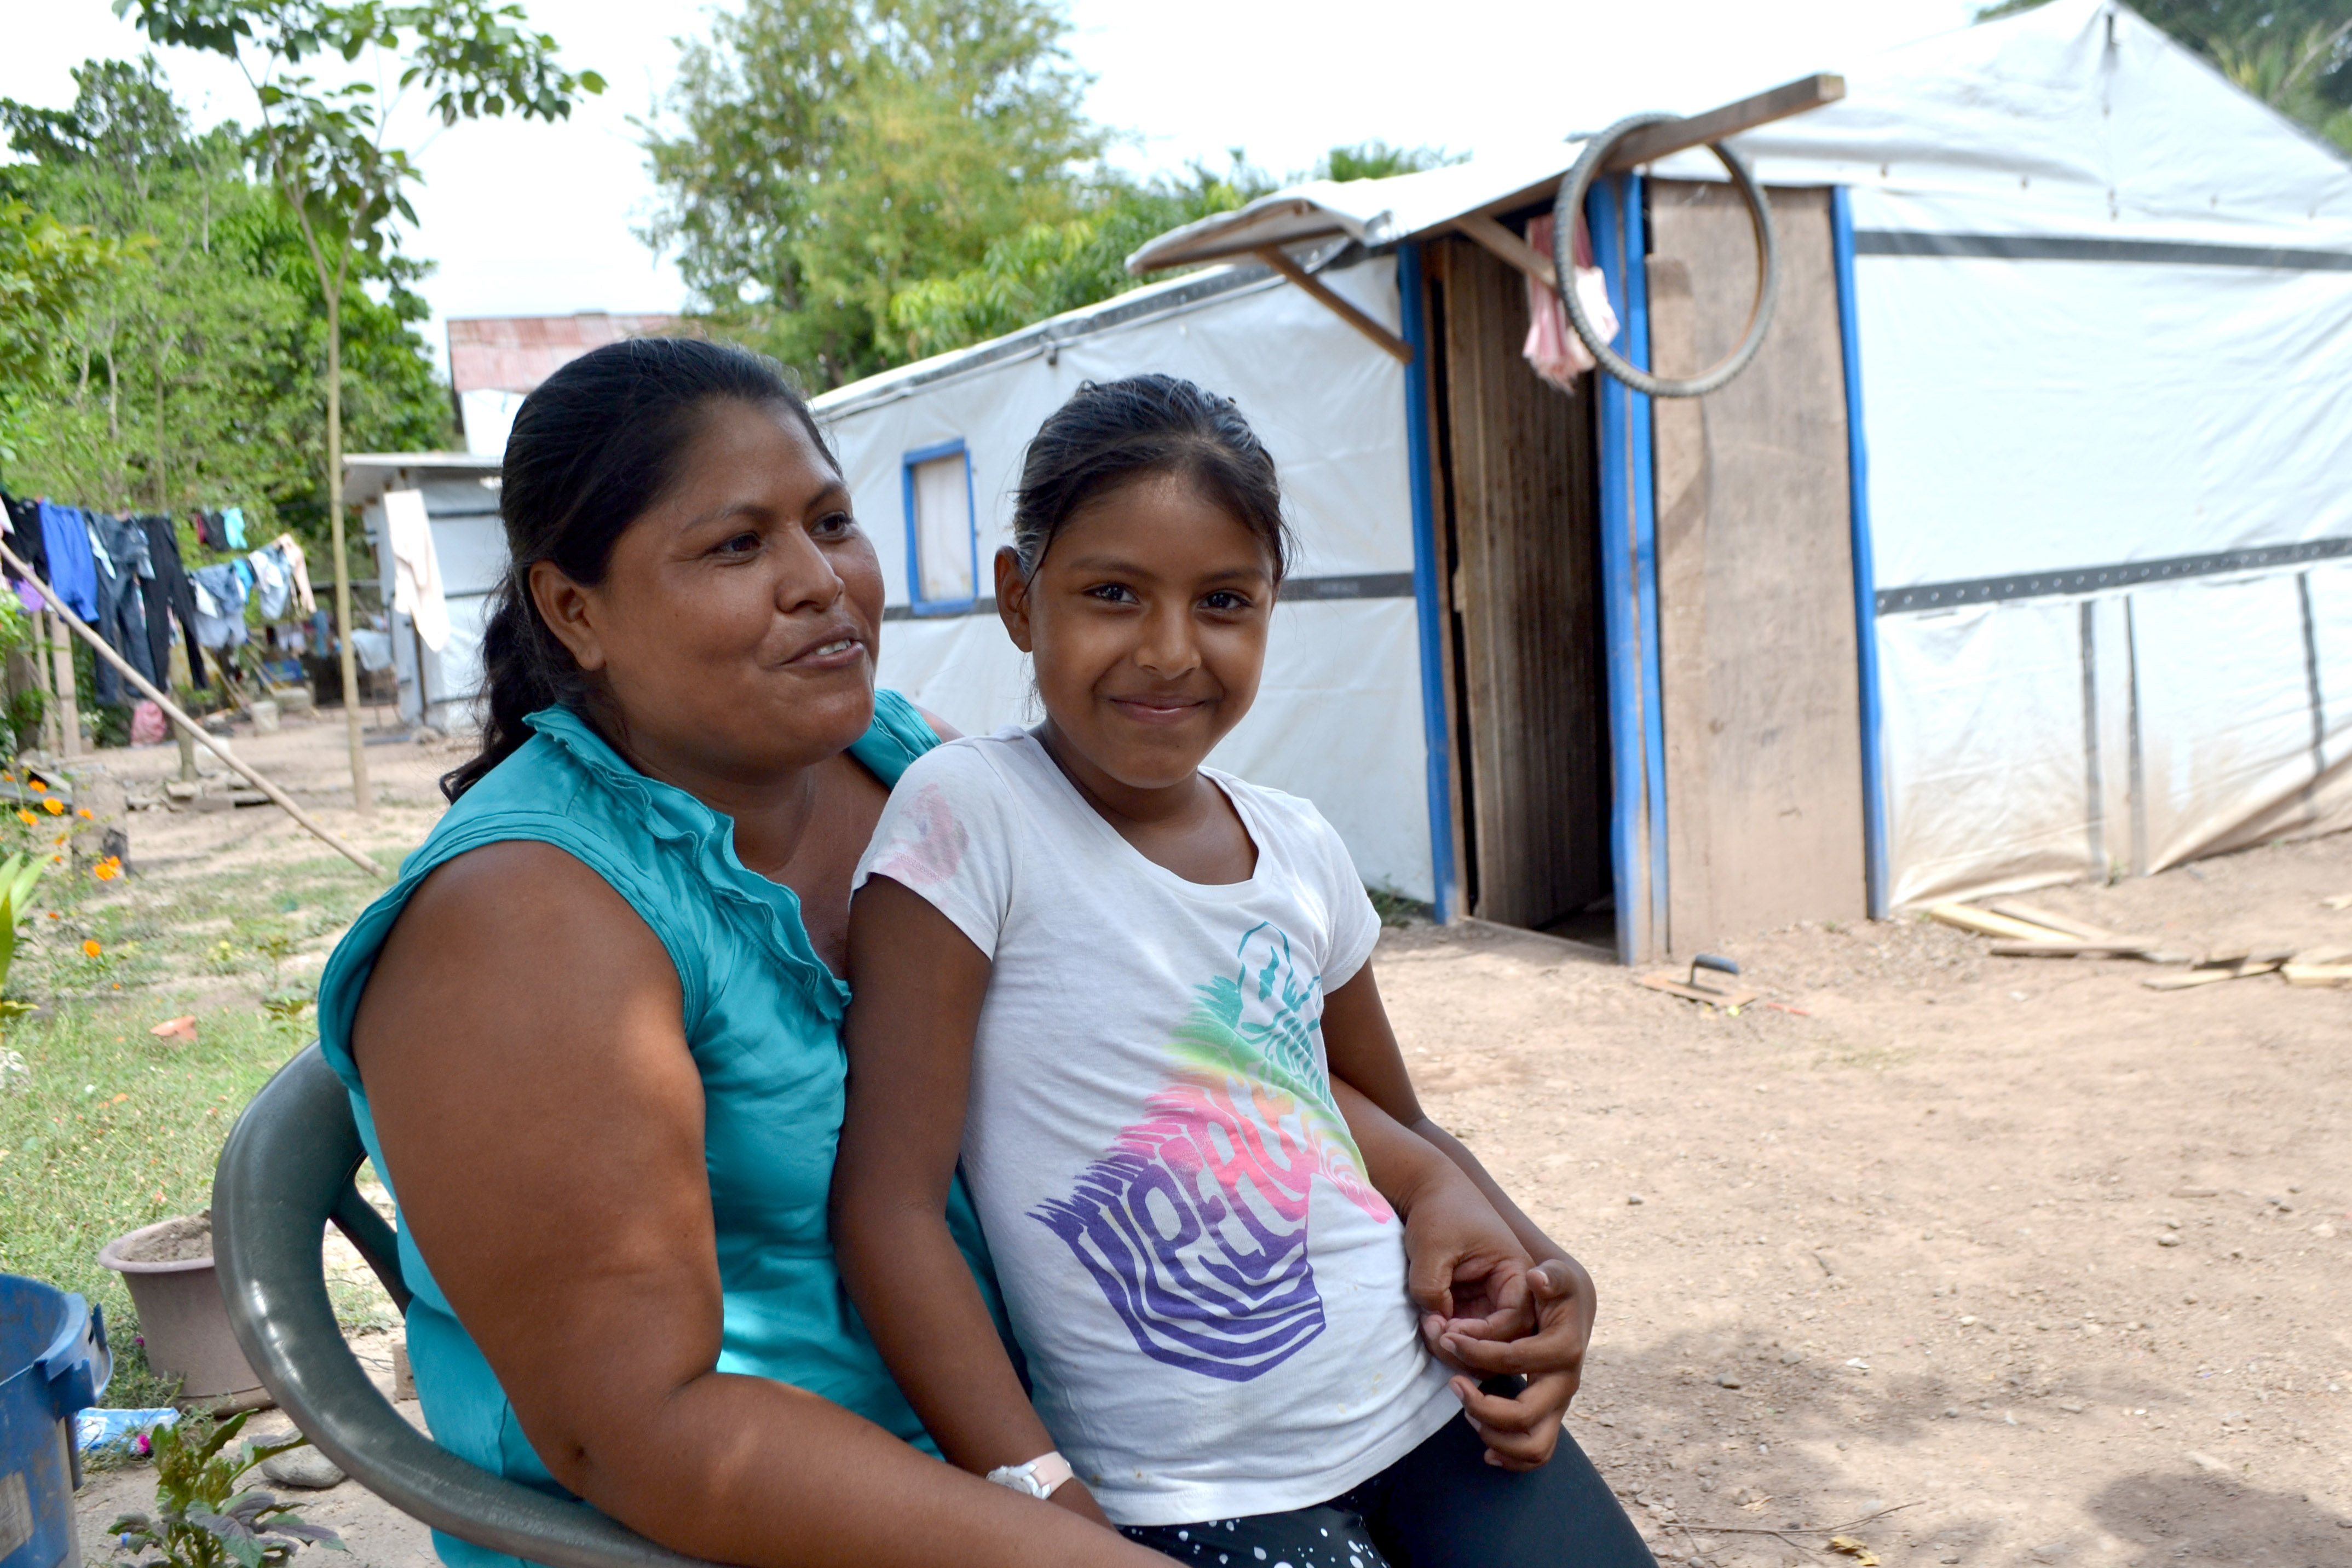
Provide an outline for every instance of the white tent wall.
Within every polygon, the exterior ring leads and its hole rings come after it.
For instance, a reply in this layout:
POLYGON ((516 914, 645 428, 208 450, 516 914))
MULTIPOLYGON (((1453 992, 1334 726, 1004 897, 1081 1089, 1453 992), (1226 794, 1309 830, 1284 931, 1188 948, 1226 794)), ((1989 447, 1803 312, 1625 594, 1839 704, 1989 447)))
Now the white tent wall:
MULTIPOLYGON (((1307 294, 1269 276, 1253 282, 1221 271, 1145 290, 1047 322, 1042 331, 865 381, 814 401, 841 457, 860 515, 881 556, 891 617, 883 633, 878 679, 970 732, 1035 720, 1027 671, 990 607, 992 554, 1009 537, 1021 461, 1035 430, 1084 382, 1156 371, 1185 377, 1235 399, 1277 463, 1298 548, 1292 590, 1276 616, 1265 679, 1252 713, 1216 751, 1215 765, 1313 800, 1346 839, 1366 882, 1426 901, 1434 896, 1419 668, 1403 367, 1307 294), (974 613, 912 616, 903 466, 907 455, 961 440, 969 457, 982 599, 974 613), (1240 285, 1154 312, 1153 299, 1178 300, 1220 277, 1240 285)), ((1401 325, 1394 259, 1380 256, 1323 272, 1322 280, 1392 331, 1401 325)))
MULTIPOLYGON (((1847 100, 1738 139, 1767 184, 1846 184, 1855 234, 1854 289, 1875 578, 1892 893, 1896 907, 2166 866, 2253 842, 2352 826, 2352 701, 2344 568, 2317 563, 2352 550, 2352 165, 2113 0, 2056 0, 2038 10, 1921 42, 1849 69, 1847 100)), ((1717 172, 1685 154, 1660 171, 1704 177, 1717 172)))

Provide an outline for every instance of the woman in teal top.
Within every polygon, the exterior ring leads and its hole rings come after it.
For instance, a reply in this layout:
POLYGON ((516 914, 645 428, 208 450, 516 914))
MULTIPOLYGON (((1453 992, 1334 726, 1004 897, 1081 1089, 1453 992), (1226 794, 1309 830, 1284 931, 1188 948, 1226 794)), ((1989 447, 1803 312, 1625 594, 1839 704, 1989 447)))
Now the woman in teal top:
MULTIPOLYGON (((488 711, 482 755, 443 781, 452 810, 338 948, 320 984, 321 1045, 351 1091, 369 1153, 398 1203, 412 1362, 435 1440, 492 1472, 576 1496, 680 1552, 738 1563, 1147 1565, 1162 1560, 1068 1511, 940 1464, 845 1298, 824 1221, 845 1071, 839 1044, 849 875, 898 774, 940 735, 908 702, 872 684, 883 594, 878 565, 809 412, 764 360, 708 342, 644 339, 605 347, 558 371, 520 409, 507 449, 501 502, 514 568, 484 637, 488 711)), ((514 1563, 444 1535, 441 1554, 460 1568, 514 1563)), ((985 1286, 976 1225, 959 1229, 985 1286)))

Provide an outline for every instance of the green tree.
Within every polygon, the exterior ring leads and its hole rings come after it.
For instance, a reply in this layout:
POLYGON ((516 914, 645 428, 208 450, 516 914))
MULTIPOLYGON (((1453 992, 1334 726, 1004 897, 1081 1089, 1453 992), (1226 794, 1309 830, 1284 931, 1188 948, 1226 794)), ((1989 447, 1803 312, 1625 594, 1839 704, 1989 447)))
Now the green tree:
POLYGON ((643 234, 652 246, 677 250, 682 274, 714 322, 793 363, 814 386, 832 387, 907 357, 892 301, 909 284, 983 266, 992 243, 1086 216, 1088 172, 1106 138, 1081 112, 1086 82, 1061 46, 1068 25, 1049 0, 749 0, 740 14, 717 13, 709 39, 683 42, 677 79, 645 142, 664 204, 643 234))
POLYGON ((1312 177, 1340 182, 1383 178, 1461 163, 1468 155, 1449 153, 1442 149, 1424 146, 1413 148, 1394 147, 1382 141, 1371 140, 1350 146, 1335 146, 1318 162, 1312 177))
MULTIPOLYGON (((2210 60, 2242 89, 2346 148, 2352 149, 2352 0, 2135 0, 2135 10, 2183 44, 2210 60)), ((1979 11, 1977 20, 1984 21, 2035 8, 2047 0, 2007 0, 1979 11)))
MULTIPOLYGON (((957 349, 1014 331, 1045 318, 1112 297, 1146 282, 1126 271, 1126 258, 1160 234, 1219 212, 1233 210, 1277 188, 1235 148, 1222 174, 1196 161, 1179 178, 1163 175, 1143 183, 1108 174, 1083 194, 1084 212, 1059 224, 1035 224, 990 243, 979 266, 908 284, 890 300, 891 349, 908 360, 957 349)), ((1443 166, 1461 159, 1430 148, 1398 148, 1376 141, 1330 149, 1307 178, 1344 181, 1381 178, 1443 166)))
POLYGON ((397 247, 395 222, 416 222, 405 191, 419 176, 405 151, 386 144, 391 117, 405 92, 421 90, 441 124, 509 112, 548 121, 567 118, 577 94, 602 92, 604 80, 593 72, 572 73, 557 65, 555 39, 526 30, 522 7, 487 0, 436 0, 414 5, 384 5, 378 0, 113 0, 117 15, 131 15, 153 41, 217 53, 236 62, 255 93, 260 116, 246 149, 293 212, 327 310, 325 501, 331 542, 342 680, 355 805, 363 815, 373 808, 366 775, 341 502, 343 300, 355 274, 397 247), (298 67, 338 56, 350 67, 365 55, 371 68, 340 85, 329 86, 298 67))
POLYGON ((1017 330, 1037 321, 1115 296, 1147 281, 1126 272, 1125 258, 1147 241, 1168 230, 1218 212, 1233 210, 1275 189, 1275 183, 1235 151, 1223 174, 1195 162, 1181 177, 1160 176, 1146 183, 1108 175, 1086 195, 1087 211, 1057 224, 1034 224, 990 243, 978 266, 908 284, 893 294, 889 308, 893 358, 909 360, 960 348, 1017 330))
POLYGON ((18 384, 32 376, 46 356, 45 336, 68 321, 81 300, 122 259, 122 247, 81 226, 69 226, 20 200, 0 194, 0 382, 18 384))
MULTIPOLYGON (((281 523, 324 543, 327 521, 313 457, 324 438, 318 388, 325 360, 327 312, 293 216, 272 189, 251 179, 234 125, 195 138, 149 62, 93 61, 74 72, 80 91, 72 109, 51 111, 0 100, 0 125, 27 161, 0 168, 0 191, 89 229, 124 255, 43 332, 41 359, 18 379, 13 484, 107 507, 173 510, 237 503, 263 528, 281 523)), ((438 445, 447 435, 447 402, 415 329, 426 307, 410 288, 422 266, 390 252, 347 284, 341 313, 351 378, 348 431, 371 446, 408 448, 438 445)))

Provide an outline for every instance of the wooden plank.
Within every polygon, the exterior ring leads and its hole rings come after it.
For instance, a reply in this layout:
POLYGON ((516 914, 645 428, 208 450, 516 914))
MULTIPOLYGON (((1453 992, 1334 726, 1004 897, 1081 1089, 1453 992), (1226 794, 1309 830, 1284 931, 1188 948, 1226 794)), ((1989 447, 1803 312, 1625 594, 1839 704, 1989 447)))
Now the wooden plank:
POLYGON ((1279 247, 1268 247, 1254 252, 1258 258, 1320 302, 1402 363, 1411 364, 1413 357, 1412 347, 1304 269, 1279 247))
POLYGON ((1552 261, 1522 237, 1492 217, 1482 214, 1474 214, 1460 220, 1455 226, 1458 230, 1506 263, 1516 268, 1544 289, 1556 289, 1556 271, 1552 261))
POLYGON ((1992 955, 2009 957, 2072 957, 2107 954, 2121 956, 2141 956, 2152 950, 2155 943, 2124 938, 2114 938, 2104 941, 1996 941, 1990 950, 1992 955))
MULTIPOLYGON (((1662 721, 1702 741, 1704 783, 1668 807, 1669 900, 1685 873, 1671 864, 1676 815, 1692 808, 1707 813, 1706 925, 1670 929, 1675 952, 1703 950, 1727 934, 1783 926, 1801 919, 1861 919, 1866 911, 1857 631, 1853 603, 1845 391, 1828 194, 1818 189, 1771 193, 1782 246, 1779 318, 1758 356, 1742 376, 1703 400, 1703 650, 1679 695, 1664 691, 1662 721)), ((1652 256, 1685 262, 1692 296, 1692 365, 1712 363, 1734 346, 1752 306, 1753 230, 1743 203, 1727 185, 1658 180, 1648 184, 1652 256)), ((1674 496, 1659 484, 1661 549, 1674 496)), ((1660 631, 1675 613, 1661 588, 1660 631)))
POLYGON ((1936 921, 1982 935, 2022 942, 2046 942, 2064 940, 2067 934, 1962 904, 1947 903, 1931 906, 1927 912, 1936 921))
POLYGON ((2185 973, 2151 978, 2141 983, 2147 988, 2167 992, 2268 973, 2282 969, 2284 960, 2278 958, 2257 959, 2250 958, 2238 963, 2198 967, 2185 973))
POLYGON ((1758 994, 1752 990, 1739 989, 1718 991, 1692 985, 1670 973, 1643 975, 1637 982, 1643 986, 1688 1000, 1727 1009, 1739 1007, 1754 1001, 1758 994))
POLYGON ((1684 150, 1727 139, 1743 132, 1842 100, 1846 91, 1843 77, 1833 73, 1818 73, 1698 115, 1645 127, 1628 135, 1605 165, 1606 172, 1618 172, 1653 162, 1684 150))
POLYGON ((1984 907, 1993 912, 2091 942, 2120 937, 2121 933, 2046 910, 2037 906, 2013 900, 1989 900, 1984 907))
POLYGON ((1519 353, 1528 323, 1525 278, 1475 245, 1450 237, 1427 249, 1433 287, 1431 378, 1440 389, 1437 459, 1448 537, 1465 734, 1465 845, 1474 916, 1498 923, 1538 928, 1581 910, 1608 891, 1607 751, 1597 574, 1597 522, 1591 395, 1567 395, 1538 379, 1519 353))
MULTIPOLYGON (((1711 944, 1721 929, 1714 911, 1714 812, 1708 798, 1711 753, 1707 618, 1707 494, 1706 413, 1703 399, 1659 399, 1653 402, 1656 563, 1668 851, 1668 919, 1664 944, 1668 952, 1696 952, 1711 944)), ((1679 257, 1648 257, 1652 363, 1665 375, 1689 374, 1697 370, 1695 303, 1688 267, 1679 257)))

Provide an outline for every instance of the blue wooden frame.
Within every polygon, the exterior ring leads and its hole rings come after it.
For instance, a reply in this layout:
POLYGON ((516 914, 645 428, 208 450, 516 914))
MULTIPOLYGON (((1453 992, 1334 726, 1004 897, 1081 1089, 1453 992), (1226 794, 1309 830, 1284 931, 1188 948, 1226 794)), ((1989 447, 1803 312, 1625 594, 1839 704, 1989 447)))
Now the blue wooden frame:
POLYGON ((969 614, 976 607, 981 583, 977 550, 978 518, 973 489, 971 455, 961 437, 906 452, 902 457, 902 491, 910 614, 918 617, 969 614), (958 600, 926 600, 923 591, 921 560, 913 477, 919 465, 952 456, 962 457, 966 480, 972 594, 958 600))
POLYGON ((1404 243, 1397 249, 1402 333, 1413 353, 1406 367, 1406 427, 1413 548, 1413 568, 1425 750, 1425 784, 1432 858, 1434 920, 1443 924, 1457 917, 1451 790, 1452 727, 1449 721, 1443 651, 1447 627, 1441 585, 1432 479, 1429 394, 1426 373, 1429 351, 1423 296, 1422 247, 1417 243, 1404 243))
MULTIPOLYGON (((1636 963, 1665 950, 1668 938, 1668 865, 1654 531, 1654 465, 1650 400, 1604 374, 1598 374, 1601 574, 1612 780, 1611 839, 1618 950, 1621 962, 1636 963)), ((1638 369, 1649 368, 1643 180, 1637 173, 1597 181, 1587 196, 1586 220, 1622 330, 1612 346, 1638 369)))
POLYGON ((1854 244, 1849 188, 1836 185, 1831 191, 1833 248, 1849 436, 1851 549, 1855 601, 1864 824, 1867 910, 1872 919, 1885 919, 1891 905, 1883 752, 1882 706, 1875 628, 1874 567, 1869 499, 1868 456, 1864 421, 1854 273, 1854 244))

